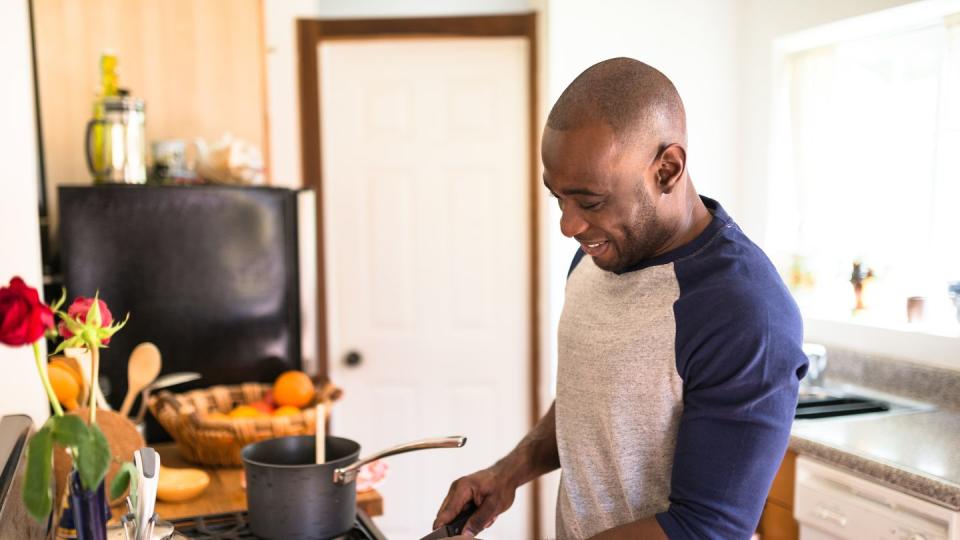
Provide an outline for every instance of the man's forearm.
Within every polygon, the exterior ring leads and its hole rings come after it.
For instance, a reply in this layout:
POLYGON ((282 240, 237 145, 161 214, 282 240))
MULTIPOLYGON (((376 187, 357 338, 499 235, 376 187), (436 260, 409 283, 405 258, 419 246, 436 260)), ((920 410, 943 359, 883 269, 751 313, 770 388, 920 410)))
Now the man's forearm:
POLYGON ((654 517, 650 517, 613 528, 602 532, 590 538, 590 540, 667 540, 667 536, 654 517))
POLYGON ((556 469, 560 467, 556 438, 555 407, 553 403, 548 411, 521 442, 506 456, 493 466, 503 471, 510 479, 512 483, 519 487, 533 479, 556 469))

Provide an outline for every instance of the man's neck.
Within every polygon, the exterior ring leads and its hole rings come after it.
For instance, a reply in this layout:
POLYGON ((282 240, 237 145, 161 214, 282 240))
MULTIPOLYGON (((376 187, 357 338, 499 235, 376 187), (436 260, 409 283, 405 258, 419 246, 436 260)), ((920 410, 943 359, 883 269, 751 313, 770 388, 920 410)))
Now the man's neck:
POLYGON ((697 193, 688 176, 685 180, 682 208, 679 213, 676 225, 670 239, 655 255, 660 255, 678 248, 694 240, 708 227, 713 217, 697 193))

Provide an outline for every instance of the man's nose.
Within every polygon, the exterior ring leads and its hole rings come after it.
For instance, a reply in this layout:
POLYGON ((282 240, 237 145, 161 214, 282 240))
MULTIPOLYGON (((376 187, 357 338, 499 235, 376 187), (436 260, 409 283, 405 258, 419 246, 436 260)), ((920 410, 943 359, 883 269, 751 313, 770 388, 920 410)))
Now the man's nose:
POLYGON ((575 207, 575 205, 564 205, 568 207, 561 210, 560 228, 563 235, 567 237, 573 237, 582 233, 588 229, 589 225, 581 216, 575 207))

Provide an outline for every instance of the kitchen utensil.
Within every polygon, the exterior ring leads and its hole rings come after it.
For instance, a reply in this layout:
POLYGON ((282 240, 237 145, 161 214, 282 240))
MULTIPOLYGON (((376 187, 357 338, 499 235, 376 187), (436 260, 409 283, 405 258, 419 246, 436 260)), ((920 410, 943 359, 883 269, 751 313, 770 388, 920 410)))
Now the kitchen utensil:
MULTIPOLYGON (((120 521, 120 524, 108 526, 107 536, 108 540, 135 540, 136 536, 136 526, 131 514, 120 521)), ((151 540, 164 540, 185 539, 188 538, 178 533, 170 522, 163 521, 156 521, 154 526, 151 540)))
POLYGON ((137 487, 138 492, 136 502, 135 514, 136 530, 135 540, 152 540, 154 524, 154 514, 160 467, 160 457, 153 448, 147 447, 138 450, 134 455, 134 461, 139 475, 137 487))
POLYGON ((468 520, 473 514, 477 510, 477 506, 472 501, 468 501, 466 505, 456 517, 449 523, 436 529, 420 540, 432 540, 442 538, 447 538, 457 536, 461 534, 468 520))
POLYGON ((325 449, 326 425, 325 403, 321 400, 316 406, 316 420, 315 443, 315 463, 320 464, 324 463, 326 453, 325 449))
POLYGON ((200 379, 202 374, 194 372, 178 372, 160 376, 141 392, 141 401, 138 412, 134 421, 136 424, 140 424, 144 418, 150 393, 156 390, 170 387, 200 379))
POLYGON ((121 518, 118 525, 111 526, 108 530, 108 540, 165 540, 182 539, 186 537, 176 532, 172 524, 162 520, 154 511, 157 493, 159 488, 160 460, 159 455, 150 447, 141 447, 134 452, 134 463, 137 470, 137 492, 126 499, 128 513, 121 518))
POLYGON ((143 184, 146 180, 146 151, 144 101, 128 96, 111 96, 102 98, 102 118, 94 118, 87 123, 85 137, 85 153, 88 167, 96 182, 143 184))
POLYGON ((359 460, 360 445, 349 439, 331 436, 325 438, 326 453, 324 464, 315 463, 315 441, 312 435, 272 439, 247 445, 241 452, 246 480, 250 529, 256 536, 269 540, 310 540, 337 537, 352 528, 356 513, 356 473, 363 465, 380 458, 421 449, 463 447, 467 438, 459 436, 424 440, 399 445, 359 460))
POLYGON ((151 384, 159 375, 162 365, 160 352, 154 344, 146 342, 136 346, 132 352, 128 362, 128 390, 119 412, 121 416, 127 416, 138 393, 151 384))

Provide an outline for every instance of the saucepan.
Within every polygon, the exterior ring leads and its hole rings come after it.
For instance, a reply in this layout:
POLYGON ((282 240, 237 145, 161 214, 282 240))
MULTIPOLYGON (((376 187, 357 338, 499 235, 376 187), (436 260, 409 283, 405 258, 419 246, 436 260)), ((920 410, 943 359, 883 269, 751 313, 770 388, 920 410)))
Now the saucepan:
POLYGON ((245 446, 241 452, 247 486, 248 522, 252 534, 267 540, 323 540, 343 535, 353 527, 356 514, 356 477, 361 467, 370 462, 389 456, 422 449, 462 447, 466 442, 466 437, 457 436, 420 440, 399 445, 359 459, 360 445, 353 440, 331 436, 325 436, 325 463, 315 464, 315 438, 308 435, 285 437, 262 441, 245 446))

